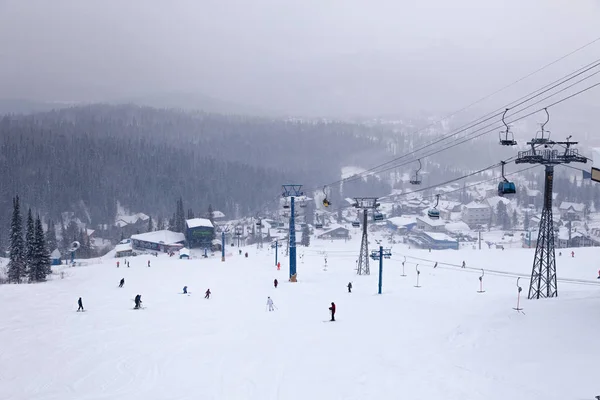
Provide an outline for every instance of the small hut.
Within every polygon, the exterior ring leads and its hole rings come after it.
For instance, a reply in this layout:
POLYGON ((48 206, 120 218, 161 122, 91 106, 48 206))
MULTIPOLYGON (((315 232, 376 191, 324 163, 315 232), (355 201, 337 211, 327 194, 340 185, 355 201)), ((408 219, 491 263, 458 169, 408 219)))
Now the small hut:
POLYGON ((179 250, 179 258, 182 259, 189 259, 190 255, 188 254, 190 253, 189 249, 185 248, 183 248, 179 250))
POLYGON ((51 254, 51 265, 60 265, 62 264, 61 259, 61 254, 59 250, 57 249, 55 249, 51 254))

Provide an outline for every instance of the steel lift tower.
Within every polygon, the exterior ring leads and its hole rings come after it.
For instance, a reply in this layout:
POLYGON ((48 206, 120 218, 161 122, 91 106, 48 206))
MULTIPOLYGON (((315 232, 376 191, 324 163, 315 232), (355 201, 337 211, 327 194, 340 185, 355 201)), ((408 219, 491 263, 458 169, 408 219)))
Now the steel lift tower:
POLYGON ((527 144, 531 146, 531 150, 519 152, 515 163, 520 164, 526 163, 545 165, 545 177, 544 200, 531 278, 528 299, 550 298, 558 296, 557 285, 554 236, 552 206, 552 195, 554 166, 574 162, 587 163, 587 158, 579 155, 578 150, 570 148, 578 142, 570 142, 570 135, 564 143, 549 140, 549 132, 543 130, 549 119, 548 111, 545 110, 548 118, 542 126, 541 131, 527 144))
POLYGON ((355 202, 354 207, 363 210, 362 236, 361 245, 357 268, 357 275, 370 275, 369 261, 368 240, 368 210, 371 209, 376 210, 380 204, 379 204, 376 197, 362 197, 360 198, 354 198, 355 202))
POLYGON ((291 282, 296 282, 296 246, 295 223, 295 198, 304 195, 301 191, 302 185, 294 184, 289 184, 285 185, 282 185, 283 190, 282 197, 285 199, 284 208, 290 208, 289 233, 289 278, 291 282), (289 204, 287 200, 289 197, 289 204))

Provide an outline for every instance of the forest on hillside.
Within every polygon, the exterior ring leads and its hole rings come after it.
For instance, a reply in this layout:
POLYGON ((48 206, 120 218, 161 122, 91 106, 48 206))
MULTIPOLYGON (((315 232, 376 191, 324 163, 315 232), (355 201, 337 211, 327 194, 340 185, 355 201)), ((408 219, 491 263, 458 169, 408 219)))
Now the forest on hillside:
POLYGON ((253 214, 280 193, 282 183, 299 182, 309 186, 339 179, 340 167, 361 161, 380 159, 385 153, 378 144, 381 128, 334 122, 286 121, 155 109, 130 105, 116 106, 92 105, 29 115, 5 115, 0 120, 0 225, 7 226, 12 198, 18 193, 25 207, 30 207, 44 217, 59 221, 62 212, 75 212, 77 217, 91 226, 114 223, 118 201, 129 210, 167 218, 171 216, 176 200, 181 197, 189 207, 195 210, 206 210, 209 204, 231 216, 236 212, 253 214))

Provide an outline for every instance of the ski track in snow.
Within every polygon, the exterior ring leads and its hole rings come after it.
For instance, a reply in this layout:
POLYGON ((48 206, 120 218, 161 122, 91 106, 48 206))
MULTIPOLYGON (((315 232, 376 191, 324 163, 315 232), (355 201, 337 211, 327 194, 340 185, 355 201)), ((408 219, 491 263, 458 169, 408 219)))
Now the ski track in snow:
POLYGON ((597 249, 576 249, 577 257, 557 257, 559 276, 588 283, 559 282, 559 299, 527 301, 528 281, 523 279, 521 304, 526 314, 516 313, 516 280, 513 276, 485 274, 484 293, 479 293, 478 272, 452 267, 433 269, 424 259, 491 269, 516 274, 530 273, 533 249, 437 251, 430 252, 399 247, 395 251, 419 257, 421 288, 416 289, 414 264, 407 262, 406 277, 401 277, 401 260, 384 260, 383 296, 377 295, 377 266, 373 262, 370 276, 356 276, 354 259, 342 251, 358 251, 359 239, 343 243, 322 242, 314 238, 311 248, 305 249, 305 263, 298 263, 299 283, 287 283, 287 260, 281 256, 282 271, 275 271, 273 251, 248 247, 249 259, 234 254, 223 264, 218 257, 207 260, 179 260, 162 255, 152 259, 152 268, 147 268, 145 257, 130 258, 131 269, 116 269, 109 263, 69 269, 68 277, 39 285, 0 285, 0 398, 9 400, 232 399, 409 399, 492 400, 521 399, 557 400, 591 398, 599 393, 596 340, 600 327, 600 285, 595 285, 597 249), (336 322, 327 323, 329 302, 337 302, 336 322), (339 249, 328 255, 328 270, 323 272, 320 250, 339 249), (139 293, 146 309, 132 311, 134 296, 139 293), (272 313, 265 310, 266 297, 271 295, 277 307, 272 313), (82 296, 86 313, 75 313, 78 296, 82 296), (186 284, 196 296, 180 296, 178 292, 186 284), (207 301, 202 294, 209 287, 214 294, 207 301), (353 280, 353 294, 347 294, 346 284, 353 280), (122 277, 126 282, 124 288, 114 288, 122 277), (276 290, 271 284, 275 277, 281 282, 276 290))

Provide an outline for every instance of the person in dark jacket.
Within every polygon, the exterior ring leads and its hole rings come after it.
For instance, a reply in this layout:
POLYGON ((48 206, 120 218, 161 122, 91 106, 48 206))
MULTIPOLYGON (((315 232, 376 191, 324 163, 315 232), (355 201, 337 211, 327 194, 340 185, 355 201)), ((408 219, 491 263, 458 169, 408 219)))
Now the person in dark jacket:
POLYGON ((184 286, 183 289, 183 294, 187 294, 188 293, 187 290, 187 286, 184 286))
POLYGON ((81 296, 80 298, 79 296, 78 302, 78 306, 79 306, 77 311, 79 312, 80 311, 85 311, 83 307, 82 300, 81 296))
POLYGON ((276 278, 274 281, 274 286, 276 289, 278 285, 278 281, 276 278))
POLYGON ((350 293, 351 293, 352 288, 352 284, 350 281, 347 286, 349 294, 350 293))
POLYGON ((141 295, 137 294, 135 298, 135 305, 134 309, 138 309, 141 308, 142 301, 141 300, 141 295))
POLYGON ((211 293, 210 289, 206 289, 208 290, 205 293, 205 299, 209 299, 211 294, 211 293))
POLYGON ((122 288, 125 282, 124 278, 123 277, 120 281, 119 288, 122 288))
POLYGON ((329 309, 331 312, 331 321, 335 321, 335 318, 336 306, 334 302, 331 302, 331 307, 330 305, 329 309))

